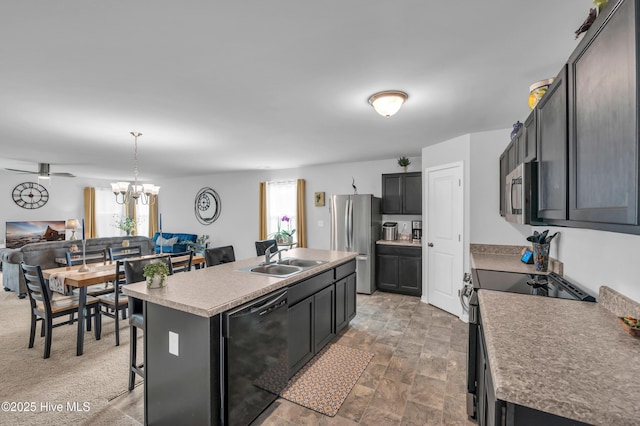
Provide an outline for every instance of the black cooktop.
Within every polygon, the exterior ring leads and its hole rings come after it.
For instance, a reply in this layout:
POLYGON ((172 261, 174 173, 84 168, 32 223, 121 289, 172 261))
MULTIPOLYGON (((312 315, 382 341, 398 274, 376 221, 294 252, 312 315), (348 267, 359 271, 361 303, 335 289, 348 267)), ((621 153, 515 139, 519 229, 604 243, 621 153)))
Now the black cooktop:
POLYGON ((549 273, 549 275, 540 275, 488 270, 473 270, 473 285, 474 289, 484 289, 542 296, 587 301, 595 301, 595 298, 582 289, 577 285, 554 273, 549 273))

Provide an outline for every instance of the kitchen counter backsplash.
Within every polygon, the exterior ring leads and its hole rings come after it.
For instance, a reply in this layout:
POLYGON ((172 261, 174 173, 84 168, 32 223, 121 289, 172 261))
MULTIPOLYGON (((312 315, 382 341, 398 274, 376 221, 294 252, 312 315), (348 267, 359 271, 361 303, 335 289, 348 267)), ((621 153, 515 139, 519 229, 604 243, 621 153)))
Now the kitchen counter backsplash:
POLYGON ((640 318, 640 303, 637 302, 606 286, 601 286, 599 290, 599 296, 598 300, 601 305, 611 312, 620 317, 630 316, 636 318, 640 318))
POLYGON ((472 243, 470 246, 470 252, 473 253, 489 254, 510 255, 518 255, 525 246, 503 245, 480 244, 476 244, 472 243))
MULTIPOLYGON (((531 250, 531 246, 498 245, 482 244, 470 244, 471 262, 472 268, 479 269, 504 271, 524 273, 536 273, 533 265, 520 262, 520 254, 525 247, 531 250)), ((563 263, 554 258, 550 257, 548 272, 553 272, 561 276, 563 275, 563 263)))

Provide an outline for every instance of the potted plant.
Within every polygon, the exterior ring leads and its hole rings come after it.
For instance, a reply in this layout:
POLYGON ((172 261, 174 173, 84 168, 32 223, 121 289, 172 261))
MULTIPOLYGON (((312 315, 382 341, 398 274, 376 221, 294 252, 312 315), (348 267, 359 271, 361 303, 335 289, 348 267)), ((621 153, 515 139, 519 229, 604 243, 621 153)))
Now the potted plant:
POLYGON ((114 226, 119 229, 126 232, 127 237, 136 229, 137 223, 135 220, 129 217, 123 217, 116 215, 114 215, 115 222, 114 226))
POLYGON ((152 262, 145 265, 143 271, 143 275, 146 279, 148 288, 160 288, 166 286, 166 279, 169 274, 169 268, 167 264, 160 261, 155 261, 157 262, 152 262))
POLYGON ((274 239, 280 244, 293 244, 293 236, 296 230, 291 228, 290 218, 285 215, 278 221, 278 228, 277 232, 270 234, 269 237, 274 239), (281 222, 287 222, 287 230, 282 229, 281 222))
POLYGON ((398 165, 403 168, 404 172, 408 171, 407 170, 407 168, 411 163, 410 159, 407 157, 401 156, 398 160, 398 165))

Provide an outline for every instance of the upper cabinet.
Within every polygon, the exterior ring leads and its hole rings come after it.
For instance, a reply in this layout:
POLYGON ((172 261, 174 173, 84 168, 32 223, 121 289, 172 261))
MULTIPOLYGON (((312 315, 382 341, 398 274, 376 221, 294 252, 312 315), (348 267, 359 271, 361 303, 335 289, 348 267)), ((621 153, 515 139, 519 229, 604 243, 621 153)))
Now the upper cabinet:
POLYGON ((567 219, 567 213, 567 98, 566 65, 546 93, 537 106, 539 122, 538 137, 539 184, 538 191, 538 216, 543 219, 567 219))
POLYGON ((405 214, 422 215, 422 177, 421 172, 412 172, 410 173, 404 173, 386 174, 382 175, 382 214, 405 214))
POLYGON ((523 144, 522 149, 525 163, 531 162, 537 160, 537 116, 538 110, 536 107, 526 119, 523 126, 523 144))
POLYGON ((626 0, 616 4, 612 12, 595 32, 589 33, 590 39, 580 45, 569 60, 569 88, 570 104, 569 127, 569 219, 573 221, 631 225, 638 225, 638 86, 637 38, 638 6, 636 1, 626 0))
MULTIPOLYGON (((640 198, 640 127, 638 83, 640 72, 638 57, 640 34, 640 3, 633 0, 610 0, 578 45, 552 84, 500 158, 501 194, 504 190, 504 170, 512 167, 512 161, 538 162, 538 217, 547 224, 640 234, 639 206, 640 198)), ((501 214, 504 210, 504 203, 501 199, 501 214)))

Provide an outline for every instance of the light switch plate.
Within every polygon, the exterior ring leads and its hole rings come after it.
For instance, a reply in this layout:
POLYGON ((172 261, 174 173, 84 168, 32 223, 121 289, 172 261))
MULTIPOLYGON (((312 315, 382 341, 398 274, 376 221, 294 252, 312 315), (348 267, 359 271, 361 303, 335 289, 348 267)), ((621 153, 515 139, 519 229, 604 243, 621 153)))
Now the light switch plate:
POLYGON ((175 356, 179 356, 179 336, 178 334, 171 331, 169 331, 169 353, 175 355, 175 356))

